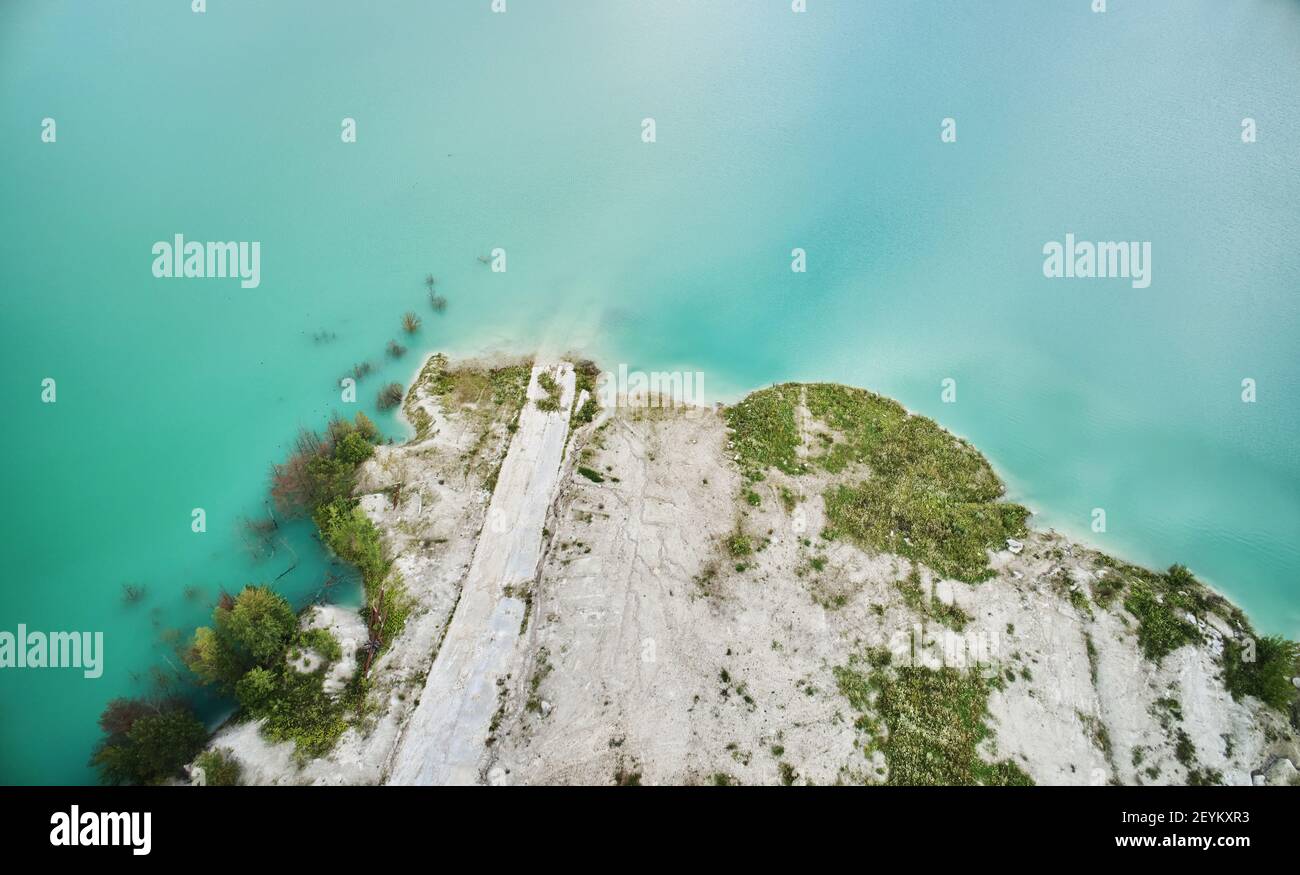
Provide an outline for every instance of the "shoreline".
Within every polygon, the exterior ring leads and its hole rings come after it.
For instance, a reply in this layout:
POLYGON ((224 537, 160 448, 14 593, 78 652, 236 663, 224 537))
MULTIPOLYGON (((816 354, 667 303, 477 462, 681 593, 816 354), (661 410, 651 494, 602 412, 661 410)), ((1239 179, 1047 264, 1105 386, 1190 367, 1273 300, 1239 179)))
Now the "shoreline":
MULTIPOLYGON (((882 634, 927 622, 971 627, 995 638, 1016 628, 1012 663, 1032 657, 1037 670, 1061 675, 1056 690, 1072 690, 1073 710, 1049 709, 1004 687, 1000 674, 986 692, 990 716, 1036 781, 1071 782, 1056 753, 1021 725, 1058 724, 1057 732, 1078 732, 1081 713, 1118 733, 1137 759, 1143 750, 1174 750, 1141 704, 1159 694, 1128 689, 1134 676, 1169 685, 1202 702, 1187 727, 1206 762, 1165 765, 1196 780, 1252 778, 1244 761, 1266 748, 1253 731, 1255 712, 1224 692, 1197 686, 1236 632, 1239 607, 1204 583, 1206 612, 1221 604, 1220 616, 1190 617, 1193 646, 1180 646, 1163 668, 1146 669, 1130 620, 1098 595, 1112 572, 1158 583, 1165 573, 1145 569, 1056 530, 1027 526, 1024 557, 996 544, 984 555, 997 582, 963 584, 924 565, 905 604, 887 606, 910 586, 897 581, 901 557, 894 551, 865 550, 832 535, 789 540, 776 534, 791 507, 808 508, 810 532, 829 531, 831 509, 820 493, 838 480, 819 466, 824 456, 799 455, 804 474, 793 478, 776 469, 748 485, 727 418, 751 399, 791 386, 853 397, 862 391, 830 383, 779 384, 749 393, 730 408, 608 408, 566 437, 557 497, 534 495, 549 507, 535 575, 485 589, 471 582, 492 536, 489 518, 506 478, 523 483, 536 475, 508 473, 508 458, 523 446, 519 409, 483 399, 495 369, 531 371, 522 405, 538 403, 534 360, 493 349, 459 360, 439 350, 424 354, 399 412, 414 434, 404 443, 378 447, 357 488, 361 506, 378 528, 418 607, 408 628, 374 664, 373 691, 388 703, 345 734, 332 754, 293 766, 292 745, 266 743, 252 723, 231 727, 213 744, 232 744, 258 783, 469 783, 598 781, 591 761, 541 751, 570 746, 598 726, 585 717, 605 710, 590 698, 592 684, 636 687, 647 679, 612 641, 675 641, 693 627, 701 633, 745 605, 726 595, 756 573, 781 585, 761 598, 773 604, 747 622, 776 646, 778 630, 762 631, 773 617, 795 617, 810 630, 862 609, 866 591, 880 619, 862 619, 882 634), (717 570, 716 552, 734 515, 738 531, 759 542, 717 570), (645 629, 646 617, 627 608, 643 601, 687 626, 645 629), (1231 733, 1239 753, 1227 759, 1206 749, 1220 732, 1231 733), (590 637, 622 613, 615 639, 590 637), (421 433, 406 416, 409 403, 422 412, 421 433), (679 583, 663 590, 662 561, 679 583), (773 502, 789 483, 800 496, 773 502), (547 729, 555 721, 581 721, 562 731, 547 729), (1096 624, 1098 655, 1087 630, 1096 624), (672 492, 643 506, 662 487, 672 492), (667 469, 653 462, 665 449, 667 469), (435 355, 447 365, 430 371, 435 355)), ((687 715, 610 694, 647 750, 637 762, 618 760, 614 769, 655 768, 662 783, 699 780, 681 758, 705 743, 679 736, 687 715)), ((853 742, 827 720, 821 694, 800 731, 814 747, 853 742)), ((686 655, 738 633, 729 621, 663 669, 688 689, 702 680, 686 655)), ((1090 769, 1132 783, 1135 771, 1108 754, 1101 762, 1085 732, 1067 755, 1095 760, 1090 769)), ((794 425, 811 453, 827 425, 804 410, 794 425)), ((838 780, 877 782, 889 769, 877 758, 866 773, 841 762, 838 780)), ((781 677, 789 660, 768 658, 755 683, 781 677)), ((803 765, 818 782, 835 779, 832 759, 803 765)), ((976 458, 985 459, 974 444, 921 417, 976 458)), ((637 694, 650 704, 669 693, 657 685, 637 694)), ((577 388, 570 387, 560 411, 570 419, 577 388)), ((827 647, 820 633, 802 646, 812 653, 827 647)), ((803 670, 825 673, 828 655, 803 670)), ((726 650, 756 654, 759 641, 726 650)), ((796 698, 781 708, 806 709, 813 704, 796 698)), ((909 421, 921 416, 896 405, 909 421)))
MULTIPOLYGON (((431 357, 440 354, 460 365, 479 365, 490 367, 536 357, 537 352, 509 352, 499 343, 464 344, 457 348, 443 347, 424 353, 409 376, 406 387, 413 386, 431 357)), ((945 431, 973 447, 987 459, 1004 486, 1006 500, 1022 503, 1030 512, 1032 521, 1040 519, 1045 510, 1025 502, 1026 490, 1021 480, 1006 475, 1006 466, 998 463, 968 435, 954 430, 939 420, 906 405, 891 396, 887 396, 911 415, 929 418, 945 431)), ((1141 559, 1131 558, 1113 547, 1099 543, 1087 529, 1060 522, 1051 525, 1032 527, 1035 531, 1060 534, 1075 544, 1156 573, 1161 570, 1141 559)), ((1195 568, 1187 565, 1201 583, 1239 610, 1255 623, 1259 620, 1225 590, 1217 579, 1204 576, 1195 568)), ((784 383, 772 382, 710 397, 709 403, 732 407, 753 393, 784 383)), ((407 431, 406 443, 415 438, 415 426, 406 417, 404 405, 398 405, 395 417, 407 431)), ((796 381, 801 384, 847 385, 829 380, 805 379, 796 381)), ((585 357, 584 351, 570 349, 561 358, 585 357)), ((1295 640, 1299 629, 1280 633, 1295 640)), ((593 360, 607 374, 604 364, 598 358, 593 360)))

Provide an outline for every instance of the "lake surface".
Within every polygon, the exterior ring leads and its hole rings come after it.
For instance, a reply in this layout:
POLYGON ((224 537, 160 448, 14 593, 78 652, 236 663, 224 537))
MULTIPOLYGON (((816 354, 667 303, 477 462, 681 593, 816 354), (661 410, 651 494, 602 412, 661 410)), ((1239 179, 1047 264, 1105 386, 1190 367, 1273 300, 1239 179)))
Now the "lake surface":
POLYGON ((799 15, 783 0, 710 3, 510 0, 507 15, 491 14, 488 2, 213 2, 202 16, 177 1, 107 4, 12 0, 0 6, 0 362, 7 425, 0 433, 6 487, 0 629, 103 631, 104 676, 54 669, 0 670, 0 782, 88 783, 98 714, 109 697, 149 693, 157 674, 175 674, 174 639, 204 620, 218 591, 271 580, 298 604, 323 591, 355 601, 355 582, 323 556, 306 525, 287 526, 272 556, 252 556, 240 520, 263 513, 268 465, 282 457, 297 430, 362 407, 398 440, 402 426, 373 410, 383 383, 407 380, 425 350, 585 351, 607 366, 704 372, 707 396, 724 400, 775 380, 833 380, 885 392, 977 443, 1037 519, 1144 565, 1184 563, 1243 606, 1262 630, 1300 636, 1300 356, 1300 2, 1116 1, 1096 15, 1087 0, 895 3, 815 0, 799 15), (1082 240, 1151 242, 1151 281, 1044 278, 1042 246, 1070 233, 1082 240), (196 241, 260 241, 262 281, 154 278, 152 246, 179 234, 196 241), (336 379, 366 359, 378 365, 351 406, 341 403, 336 379), (440 317, 426 305, 426 272, 450 302, 440 317), (420 333, 402 341, 402 311, 425 317, 420 333), (497 274, 477 259, 503 247, 509 269, 497 274), (401 363, 383 356, 390 337, 412 347, 401 363), (43 379, 56 379, 57 403, 41 403, 43 379), (342 119, 356 119, 357 142, 341 142, 342 119), (1242 143, 1244 117, 1256 119, 1258 142, 1242 143), (956 120, 957 142, 941 142, 942 119, 956 120), (1107 532, 1090 531, 1094 507, 1106 510, 1107 532), (191 510, 202 507, 208 531, 191 532, 191 510), (807 272, 791 271, 793 249, 807 251, 807 272), (1257 401, 1242 403, 1242 380, 1255 380, 1257 401), (944 379, 956 380, 956 403, 940 399, 944 379), (56 142, 41 142, 45 117, 56 121, 56 142), (655 119, 656 142, 642 142, 644 118, 655 119))

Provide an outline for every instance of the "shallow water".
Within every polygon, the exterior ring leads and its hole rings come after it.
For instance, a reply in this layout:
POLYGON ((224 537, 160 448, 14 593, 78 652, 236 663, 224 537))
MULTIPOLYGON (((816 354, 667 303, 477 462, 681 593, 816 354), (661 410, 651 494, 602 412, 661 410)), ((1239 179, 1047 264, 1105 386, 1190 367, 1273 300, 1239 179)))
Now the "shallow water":
POLYGON ((304 526, 292 527, 272 558, 250 560, 238 522, 263 508, 267 471, 301 426, 319 427, 341 405, 334 381, 359 360, 383 365, 360 385, 366 411, 383 382, 408 379, 423 349, 588 350, 608 365, 701 371, 713 399, 786 379, 844 381, 886 392, 977 443, 1044 526, 1056 526, 1133 560, 1161 567, 1181 560, 1243 605, 1260 628, 1300 636, 1300 419, 1297 415, 1300 241, 1300 4, 1281 0, 1122 2, 1098 16, 1078 2, 884 4, 814 0, 803 16, 783 2, 658 3, 510 0, 508 15, 490 15, 487 2, 348 4, 223 2, 196 16, 182 3, 92 4, 15 0, 0 12, 0 267, 4 428, 6 578, 0 591, 0 629, 103 630, 107 644, 103 678, 55 669, 0 671, 0 781, 82 783, 105 701, 149 690, 151 670, 175 661, 166 635, 201 622, 218 590, 272 579, 299 603, 318 592, 331 569, 304 526), (260 240, 262 285, 250 290, 229 279, 154 279, 151 246, 179 232, 192 240, 260 240), (1152 241, 1152 281, 1044 279, 1041 247, 1071 231, 1081 239, 1152 241), (382 356, 407 308, 426 320, 402 363, 382 356), (432 271, 451 304, 443 317, 430 312, 420 280, 432 271), (509 270, 493 274, 476 257, 505 247, 509 270), (1240 142, 1242 117, 1258 119, 1259 142, 1240 142), (358 120, 357 143, 339 142, 343 117, 358 120), (790 272, 792 248, 808 250, 807 274, 790 272), (942 118, 957 119, 958 142, 940 143, 942 118), (43 378, 57 379, 57 404, 40 403, 43 378), (207 510, 207 533, 190 532, 192 508, 207 510), (1258 381, 1258 403, 1241 403, 1244 377, 1258 381), (657 143, 640 141, 642 118, 656 118, 657 143), (126 582, 147 587, 139 604, 123 603, 126 582), (1089 531, 1094 507, 1107 510, 1107 532, 1089 531), (957 380, 957 403, 940 402, 943 379, 957 380), (57 143, 40 142, 45 116, 57 121, 57 143))

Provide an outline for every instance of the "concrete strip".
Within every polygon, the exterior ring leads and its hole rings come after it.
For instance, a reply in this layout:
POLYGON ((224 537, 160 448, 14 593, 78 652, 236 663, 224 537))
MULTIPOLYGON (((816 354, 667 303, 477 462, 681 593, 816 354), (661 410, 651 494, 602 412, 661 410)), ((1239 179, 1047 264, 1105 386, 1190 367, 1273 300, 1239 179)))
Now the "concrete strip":
POLYGON ((534 367, 516 432, 505 457, 478 544, 445 639, 431 669, 420 700, 404 732, 390 774, 389 784, 445 785, 477 783, 491 721, 497 706, 497 680, 505 676, 513 660, 525 609, 523 601, 506 595, 507 587, 518 586, 535 578, 541 553, 543 528, 557 485, 575 387, 574 370, 568 362, 557 365, 534 367), (535 402, 548 396, 537 381, 541 371, 552 373, 561 389, 558 411, 545 412, 535 402))

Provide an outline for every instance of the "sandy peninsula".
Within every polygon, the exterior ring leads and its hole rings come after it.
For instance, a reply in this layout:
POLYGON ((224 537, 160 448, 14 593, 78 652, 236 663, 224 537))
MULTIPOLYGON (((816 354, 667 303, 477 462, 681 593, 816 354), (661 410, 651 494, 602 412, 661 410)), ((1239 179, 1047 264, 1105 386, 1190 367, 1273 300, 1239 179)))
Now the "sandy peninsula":
MULTIPOLYGON (((1241 611, 1178 570, 1152 573, 1024 524, 1023 511, 1003 501, 1001 483, 974 448, 883 398, 844 387, 790 384, 759 391, 733 407, 673 405, 655 397, 596 404, 596 370, 590 362, 458 361, 436 354, 425 361, 402 406, 415 434, 401 446, 380 446, 362 470, 358 492, 415 604, 409 622, 372 668, 368 706, 325 757, 302 758, 290 743, 270 744, 252 722, 227 726, 211 741, 241 762, 245 783, 548 784, 1237 784, 1295 784, 1300 752, 1295 711, 1244 694, 1227 669, 1254 635, 1241 611), (523 403, 492 391, 499 368, 528 366, 523 403)), ((303 622, 329 629, 350 653, 365 641, 365 624, 350 610, 324 606, 307 612, 303 622)))

